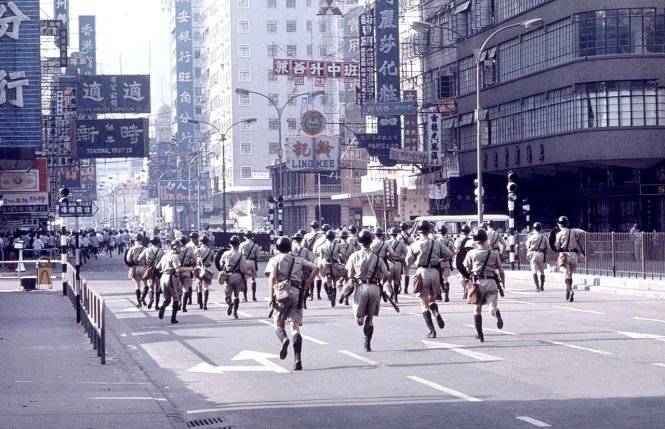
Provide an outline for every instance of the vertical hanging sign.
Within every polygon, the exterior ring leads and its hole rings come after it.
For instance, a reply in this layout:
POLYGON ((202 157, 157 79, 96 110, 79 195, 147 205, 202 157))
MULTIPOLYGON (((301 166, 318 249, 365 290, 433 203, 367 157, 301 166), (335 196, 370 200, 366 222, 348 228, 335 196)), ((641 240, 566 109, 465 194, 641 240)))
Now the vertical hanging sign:
MULTIPOLYGON (((399 0, 376 0, 376 17, 375 21, 376 39, 375 50, 376 54, 377 90, 376 101, 380 103, 387 103, 400 101, 401 89, 400 91, 399 52, 399 0)), ((384 165, 396 165, 395 161, 389 160, 390 147, 401 148, 401 118, 397 116, 387 116, 378 118, 378 133, 386 142, 386 147, 382 148, 383 153, 379 155, 379 161, 384 165)))
MULTIPOLYGON (((404 132, 403 145, 404 149, 416 151, 418 150, 419 137, 418 134, 418 115, 404 115, 404 132)), ((409 101, 417 104, 417 90, 405 90, 403 93, 403 101, 409 101)))
POLYGON ((374 74, 375 66, 374 37, 374 20, 373 11, 369 10, 359 16, 359 37, 358 44, 359 56, 360 80, 359 87, 357 91, 356 104, 361 106, 368 101, 374 101, 375 89, 375 78, 374 74))
POLYGON ((429 156, 429 162, 430 166, 436 166, 440 165, 441 151, 441 115, 438 113, 429 113, 427 116, 427 144, 429 156))
POLYGON ((79 16, 79 52, 82 57, 85 58, 85 65, 80 67, 80 74, 85 75, 96 75, 96 25, 95 16, 79 16))
POLYGON ((193 132, 193 125, 187 120, 194 117, 194 89, 193 76, 194 72, 193 61, 193 44, 192 37, 193 25, 192 6, 190 0, 175 0, 175 27, 176 63, 176 91, 177 131, 178 145, 181 151, 187 151, 191 148, 193 132))

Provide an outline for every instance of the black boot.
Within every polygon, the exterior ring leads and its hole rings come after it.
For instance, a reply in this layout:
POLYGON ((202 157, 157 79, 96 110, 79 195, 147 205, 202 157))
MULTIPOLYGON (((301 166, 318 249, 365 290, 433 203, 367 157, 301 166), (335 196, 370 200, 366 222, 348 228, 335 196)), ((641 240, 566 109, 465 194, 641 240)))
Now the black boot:
POLYGON ((449 295, 450 287, 449 282, 444 282, 443 284, 444 298, 444 302, 449 302, 449 295))
POLYGON ((366 319, 366 321, 363 329, 364 335, 365 333, 364 350, 367 352, 371 352, 371 340, 373 335, 374 327, 369 325, 367 321, 366 319))
MULTIPOLYGON (((148 286, 144 286, 143 292, 141 296, 141 302, 143 306, 147 306, 148 305, 145 300, 146 297, 149 291, 149 287, 148 286)), ((150 308, 149 306, 148 308, 150 308)))
POLYGON ((233 302, 233 312, 232 312, 235 319, 238 319, 238 316, 237 311, 238 313, 239 303, 240 303, 239 298, 235 298, 233 302))
POLYGON ((405 285, 404 294, 408 294, 409 293, 408 288, 410 280, 410 279, 409 275, 405 275, 405 285))
POLYGON ((540 275, 540 280, 541 284, 540 287, 540 291, 544 291, 545 275, 543 274, 540 275))
POLYGON ((535 282, 535 287, 537 292, 540 291, 539 283, 538 278, 538 274, 535 273, 531 276, 533 276, 534 284, 535 282))
POLYGON ((302 370, 301 352, 302 348, 302 338, 299 333, 295 333, 293 336, 294 361, 294 370, 302 370))
POLYGON ((322 281, 321 279, 317 279, 316 281, 317 295, 317 299, 320 300, 321 300, 321 293, 320 295, 322 285, 322 281))
POLYGON ((422 313, 424 319, 427 327, 429 329, 429 333, 427 335, 428 338, 436 338, 436 331, 434 327, 430 311, 426 311, 422 313))
POLYGON ((197 292, 197 303, 199 304, 199 308, 202 309, 204 309, 204 303, 202 297, 203 299, 203 292, 199 292, 201 291, 197 292))
POLYGON ((502 329, 504 325, 503 319, 502 319, 500 310, 498 309, 496 309, 495 315, 497 319, 497 327, 498 329, 502 329))
POLYGON ((166 298, 161 308, 159 308, 159 319, 163 319, 166 307, 170 304, 171 299, 170 298, 166 298))
POLYGON ((572 287, 572 278, 567 278, 565 279, 566 287, 566 300, 568 300, 571 302, 575 301, 574 300, 574 293, 572 287))
POLYGON ((150 294, 149 295, 150 299, 148 304, 147 307, 149 309, 151 309, 154 302, 154 297, 155 293, 154 290, 150 290, 150 294))
POLYGON ((207 310, 207 304, 209 297, 209 290, 205 290, 203 293, 203 310, 207 310))
POLYGON ((288 347, 290 342, 286 333, 285 328, 277 328, 276 331, 277 336, 279 339, 281 343, 281 347, 279 356, 281 360, 283 360, 287 357, 288 351, 288 347))
POLYGON ((158 312, 159 310, 159 304, 161 295, 161 291, 159 290, 158 289, 156 293, 155 304, 155 308, 158 312))
POLYGON ((191 288, 188 291, 188 304, 191 305, 192 305, 192 298, 193 292, 191 288))
MULTIPOLYGON (((178 310, 178 306, 174 304, 172 311, 171 322, 172 324, 176 324, 179 323, 177 319, 176 320, 176 315, 178 310)), ((184 306, 184 301, 183 304, 184 306)))
POLYGON ((256 296, 256 281, 252 281, 251 289, 252 291, 252 299, 253 301, 257 301, 256 296))
POLYGON ((468 292, 466 288, 466 283, 465 283, 461 286, 463 286, 463 299, 466 300, 467 298, 468 292))
POLYGON ((429 304, 429 308, 431 312, 435 317, 438 325, 440 329, 444 329, 445 325, 445 323, 442 317, 439 312, 438 308, 438 304, 434 303, 429 304))
POLYGON ((248 290, 246 281, 245 280, 242 292, 243 294, 243 302, 248 302, 247 296, 248 290))
POLYGON ((225 300, 228 306, 227 311, 227 315, 230 316, 231 316, 233 309, 233 302, 230 296, 226 296, 225 300))
POLYGON ((332 286, 331 289, 331 306, 334 307, 335 307, 336 303, 337 290, 335 286, 332 286))
POLYGON ((484 342, 484 335, 482 329, 482 315, 474 315, 474 324, 477 332, 476 339, 480 340, 480 342, 484 342))
POLYGON ((191 299, 190 294, 191 296, 191 291, 187 291, 183 294, 183 298, 181 298, 182 306, 182 311, 184 312, 188 312, 187 307, 189 298, 190 299, 191 299))
POLYGON ((137 305, 138 308, 142 307, 141 294, 141 292, 138 288, 137 290, 136 288, 135 293, 137 300, 138 304, 137 305))

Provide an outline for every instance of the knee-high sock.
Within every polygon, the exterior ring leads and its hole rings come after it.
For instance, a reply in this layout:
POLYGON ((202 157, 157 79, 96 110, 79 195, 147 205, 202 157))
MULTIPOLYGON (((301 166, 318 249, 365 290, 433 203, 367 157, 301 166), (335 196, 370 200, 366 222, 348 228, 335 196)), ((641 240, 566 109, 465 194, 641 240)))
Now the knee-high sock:
POLYGON ((424 319, 427 327, 430 331, 432 333, 436 333, 433 323, 430 311, 426 311, 422 313, 424 319))
POLYGON ((302 341, 302 337, 300 333, 295 333, 293 336, 293 340, 294 358, 295 362, 299 362, 301 361, 302 341))
POLYGON ((477 332, 477 336, 476 338, 481 340, 481 342, 484 341, 484 336, 482 328, 482 315, 474 315, 474 324, 477 332))
POLYGON ((540 276, 540 282, 541 282, 540 286, 541 290, 544 290, 545 276, 546 275, 542 274, 540 276))
POLYGON ((532 276, 536 287, 536 290, 539 291, 539 285, 538 276, 535 272, 532 276))

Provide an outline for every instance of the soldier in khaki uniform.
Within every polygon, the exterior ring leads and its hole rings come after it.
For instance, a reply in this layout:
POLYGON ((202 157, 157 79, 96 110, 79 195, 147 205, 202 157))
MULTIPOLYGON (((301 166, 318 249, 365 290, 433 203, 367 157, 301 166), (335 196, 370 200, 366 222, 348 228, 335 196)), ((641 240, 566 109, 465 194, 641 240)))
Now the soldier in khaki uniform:
POLYGON ((276 243, 276 248, 279 254, 271 258, 266 268, 266 272, 269 273, 269 294, 271 298, 270 304, 274 310, 273 317, 276 334, 281 343, 280 356, 282 360, 286 358, 290 341, 285 330, 286 320, 290 323, 293 340, 294 360, 294 370, 302 370, 302 361, 301 357, 302 347, 302 337, 300 333, 303 317, 304 290, 310 287, 319 270, 316 265, 300 257, 291 254, 291 240, 287 237, 280 237, 276 243), (274 298, 274 288, 275 284, 289 279, 291 299, 286 302, 277 302, 274 298), (303 284, 303 273, 307 270, 311 271, 303 284))
MULTIPOLYGON (((450 286, 448 280, 451 274, 451 261, 441 261, 441 273, 442 289, 444 296, 444 302, 449 302, 449 298, 450 286)), ((447 234, 448 230, 445 225, 441 225, 438 230, 439 234, 439 240, 445 247, 453 252, 453 258, 454 256, 454 242, 452 238, 447 234)))
POLYGON ((362 249, 351 254, 346 264, 348 278, 353 280, 356 285, 353 300, 354 315, 359 326, 363 326, 363 332, 365 336, 364 350, 370 352, 374 329, 373 318, 379 315, 382 286, 390 274, 386 262, 375 252, 371 251, 372 235, 368 230, 362 230, 357 237, 362 249))
POLYGON ((488 236, 488 243, 491 249, 499 252, 501 258, 505 258, 508 253, 509 247, 505 240, 495 228, 496 228, 495 222, 491 219, 487 224, 486 232, 488 236))
POLYGON ((546 253, 548 240, 546 236, 541 232, 542 226, 540 222, 535 222, 533 225, 533 231, 526 240, 525 246, 527 250, 527 256, 535 285, 536 291, 544 291, 545 276, 544 271, 546 262, 546 253), (538 273, 540 273, 540 284, 538 278, 538 273))
MULTIPOLYGON (((315 255, 303 244, 304 230, 300 230, 293 236, 292 243, 292 255, 300 257, 314 264, 315 259, 315 255)), ((306 310, 307 306, 306 299, 309 293, 311 297, 311 291, 308 290, 303 292, 305 295, 303 299, 303 306, 306 310)), ((308 277, 310 273, 305 269, 303 273, 304 278, 308 277)), ((265 275, 267 276, 270 274, 266 271, 265 275)))
MULTIPOLYGON (((303 245, 314 254, 315 243, 319 241, 324 234, 320 229, 320 225, 318 221, 312 221, 310 224, 310 232, 309 232, 303 236, 303 245)), ((322 280, 317 278, 318 299, 321 300, 320 293, 322 280)), ((314 299, 314 292, 312 288, 309 292, 310 301, 314 299)), ((316 263, 316 254, 315 256, 315 265, 316 263)))
POLYGON ((246 240, 241 243, 239 248, 245 259, 250 266, 251 270, 249 274, 243 278, 244 283, 243 296, 243 302, 247 302, 247 277, 251 277, 252 300, 257 302, 256 295, 256 273, 258 269, 258 259, 262 247, 253 241, 254 233, 248 230, 244 235, 246 240))
MULTIPOLYGON (((350 233, 345 228, 340 234, 339 253, 340 263, 345 267, 348 260, 351 254, 358 250, 356 246, 359 246, 356 236, 356 243, 354 244, 350 242, 350 233)), ((348 280, 348 272, 345 268, 343 274, 340 277, 337 282, 337 291, 339 292, 340 296, 339 304, 349 305, 348 296, 346 296, 341 293, 344 286, 348 280)), ((356 227, 352 225, 352 227, 356 227)))
POLYGON ((142 279, 145 267, 140 264, 139 258, 144 248, 143 243, 143 239, 141 235, 136 235, 135 244, 131 247, 129 249, 126 256, 127 261, 126 262, 131 265, 128 274, 129 279, 134 282, 136 298, 138 303, 136 307, 148 306, 145 302, 145 296, 147 295, 149 288, 142 279), (143 283, 144 287, 143 295, 141 293, 141 283, 143 283))
POLYGON ((403 241, 398 238, 399 232, 398 227, 393 227, 389 230, 389 234, 392 238, 386 241, 386 245, 390 248, 393 254, 392 263, 390 266, 390 279, 392 291, 392 297, 396 303, 398 301, 398 296, 401 292, 401 286, 402 272, 404 268, 404 262, 408 253, 408 246, 403 241))
POLYGON ((181 253, 179 254, 180 260, 180 265, 193 268, 192 270, 183 272, 179 276, 180 283, 184 294, 181 300, 183 312, 187 312, 187 304, 190 302, 193 291, 193 278, 196 273, 194 269, 196 264, 195 250, 196 248, 195 244, 186 236, 182 236, 180 240, 183 246, 181 253))
POLYGON ((441 294, 440 274, 439 272, 441 261, 451 260, 453 253, 441 244, 439 240, 434 239, 429 236, 431 229, 431 224, 427 221, 422 220, 418 223, 417 228, 420 238, 409 246, 406 263, 409 268, 415 262, 417 267, 416 274, 422 275, 423 287, 419 295, 423 317, 429 330, 428 338, 436 338, 437 334, 432 321, 432 315, 436 318, 439 328, 443 329, 445 325, 444 321, 438 310, 438 306, 435 302, 437 295, 441 294))
POLYGON ((228 306, 227 311, 227 315, 232 316, 237 320, 238 316, 237 312, 239 307, 239 293, 245 289, 244 275, 251 275, 251 269, 248 265, 243 253, 239 249, 240 243, 240 239, 237 235, 233 235, 229 241, 231 248, 222 254, 220 263, 222 270, 220 273, 220 283, 223 275, 226 275, 225 300, 228 306))
POLYGON ((573 281, 572 277, 578 265, 578 255, 584 252, 581 242, 584 240, 586 233, 583 229, 569 228, 569 222, 567 216, 560 216, 557 221, 560 231, 556 234, 555 243, 555 250, 564 254, 561 257, 565 258, 561 266, 565 269, 566 299, 573 303, 574 299, 574 293, 572 287, 573 281))
POLYGON ((182 292, 182 286, 176 275, 177 274, 189 273, 191 275, 194 268, 190 266, 182 266, 179 254, 181 253, 182 243, 180 240, 173 240, 171 243, 171 251, 167 252, 161 259, 158 265, 158 269, 162 274, 160 280, 160 285, 164 293, 164 302, 159 311, 159 318, 163 319, 166 307, 173 301, 171 321, 172 324, 179 323, 176 318, 176 314, 180 307, 180 300, 182 292))
POLYGON ((161 248, 161 242, 159 237, 153 237, 150 242, 150 245, 142 251, 139 257, 139 263, 144 266, 147 272, 152 273, 145 281, 150 291, 150 300, 147 306, 148 310, 152 308, 153 303, 155 303, 155 308, 159 311, 159 303, 161 292, 161 288, 159 282, 159 275, 156 268, 160 260, 164 253, 161 248), (156 302, 155 299, 155 292, 156 294, 156 302))
POLYGON ((497 325, 498 329, 502 329, 504 323, 497 305, 498 300, 499 286, 496 279, 496 272, 498 271, 501 281, 505 286, 505 274, 503 269, 498 251, 492 250, 489 246, 487 233, 483 229, 479 228, 474 231, 472 238, 476 244, 476 248, 469 251, 466 256, 463 263, 474 282, 479 283, 479 302, 475 305, 474 316, 474 322, 477 332, 476 340, 477 339, 484 343, 484 335, 482 329, 482 305, 489 304, 491 315, 497 318, 497 325))
POLYGON ((356 225, 350 225, 348 229, 349 234, 348 241, 349 244, 354 247, 355 250, 360 250, 360 245, 358 241, 357 235, 358 233, 358 229, 356 225))
POLYGON ((333 270, 333 266, 339 263, 339 245, 335 240, 336 236, 334 231, 328 230, 325 234, 326 241, 317 247, 316 252, 317 264, 319 268, 319 272, 320 276, 323 276, 325 283, 325 290, 331 305, 331 307, 334 307, 336 302, 336 280, 333 270))
POLYGON ((208 246, 210 239, 206 236, 202 236, 199 247, 195 250, 196 264, 198 274, 196 279, 197 291, 197 301, 200 309, 207 310, 207 304, 209 297, 209 289, 212 283, 212 273, 210 269, 213 263, 214 257, 213 251, 208 246))
MULTIPOLYGON (((408 248, 414 241, 410 234, 410 229, 409 225, 405 222, 401 222, 399 226, 400 231, 398 239, 404 243, 408 248)), ((408 289, 410 280, 410 277, 408 267, 405 267, 404 272, 404 293, 407 294, 409 293, 408 289)))
MULTIPOLYGON (((466 224, 461 227, 460 233, 461 232, 460 236, 456 239, 454 249, 455 254, 462 252, 467 252, 476 246, 471 236, 471 230, 469 225, 466 224)), ((463 299, 467 299, 467 291, 466 287, 467 279, 461 276, 461 284, 463 291, 463 299)))

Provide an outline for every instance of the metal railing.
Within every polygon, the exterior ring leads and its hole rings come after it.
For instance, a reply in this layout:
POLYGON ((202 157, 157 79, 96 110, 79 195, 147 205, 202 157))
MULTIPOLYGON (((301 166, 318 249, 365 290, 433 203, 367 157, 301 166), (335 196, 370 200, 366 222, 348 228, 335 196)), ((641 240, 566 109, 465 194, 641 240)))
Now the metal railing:
MULTIPOLYGON (((581 257, 577 272, 584 274, 613 277, 640 278, 644 279, 661 280, 665 279, 665 233, 622 233, 609 232, 605 233, 587 233, 582 244, 586 255, 581 257)), ((515 238, 518 245, 517 269, 528 269, 529 265, 526 255, 525 242, 528 235, 520 234, 515 238)), ((556 266, 557 252, 547 251, 547 263, 552 266, 556 266)))

